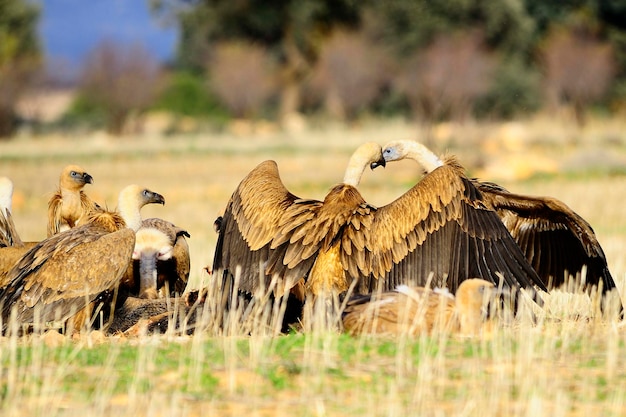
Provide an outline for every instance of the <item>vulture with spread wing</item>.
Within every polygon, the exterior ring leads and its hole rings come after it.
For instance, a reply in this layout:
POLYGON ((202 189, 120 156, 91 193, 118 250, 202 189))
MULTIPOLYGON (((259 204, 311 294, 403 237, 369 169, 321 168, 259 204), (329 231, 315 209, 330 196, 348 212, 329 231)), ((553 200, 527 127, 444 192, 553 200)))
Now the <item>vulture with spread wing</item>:
POLYGON ((266 161, 253 170, 240 184, 230 200, 219 224, 219 234, 213 268, 219 278, 224 271, 232 276, 240 269, 238 290, 251 294, 260 286, 267 288, 273 276, 280 278, 280 288, 291 289, 303 281, 306 294, 343 293, 353 285, 357 293, 369 293, 376 289, 391 290, 401 284, 424 285, 429 282, 434 286, 447 287, 454 293, 461 282, 469 277, 479 277, 496 284, 502 279, 506 287, 546 290, 544 285, 494 211, 487 208, 475 186, 464 175, 462 167, 453 159, 447 160, 442 169, 432 173, 402 196, 390 204, 377 208, 367 203, 356 188, 366 166, 384 165, 380 146, 372 143, 359 147, 351 157, 343 183, 333 187, 323 201, 300 199, 284 188, 274 161, 266 161))
MULTIPOLYGON (((617 287, 609 271, 604 253, 591 226, 579 215, 562 202, 554 198, 528 196, 511 193, 496 184, 471 180, 472 187, 476 189, 480 199, 485 207, 496 212, 500 220, 505 226, 533 268, 551 290, 563 284, 570 275, 574 276, 586 266, 586 283, 595 286, 601 285, 604 292, 611 291, 617 287)), ((447 162, 442 160, 420 143, 408 140, 391 141, 384 147, 383 152, 386 162, 408 159, 416 160, 427 172, 427 178, 446 166, 447 162)))

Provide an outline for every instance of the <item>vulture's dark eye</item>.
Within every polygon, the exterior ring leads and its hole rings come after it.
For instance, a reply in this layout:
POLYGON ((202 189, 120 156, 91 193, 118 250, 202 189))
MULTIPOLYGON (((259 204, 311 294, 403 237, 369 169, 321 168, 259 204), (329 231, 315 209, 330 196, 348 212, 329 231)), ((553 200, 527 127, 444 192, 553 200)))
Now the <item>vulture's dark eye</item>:
POLYGON ((78 173, 75 171, 71 171, 71 176, 78 176, 78 173))

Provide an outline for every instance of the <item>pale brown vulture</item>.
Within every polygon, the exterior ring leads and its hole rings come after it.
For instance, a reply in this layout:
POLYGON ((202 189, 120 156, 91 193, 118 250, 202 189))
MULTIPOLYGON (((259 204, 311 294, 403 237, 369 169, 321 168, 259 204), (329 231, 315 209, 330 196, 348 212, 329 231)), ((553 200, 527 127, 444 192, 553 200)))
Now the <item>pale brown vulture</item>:
POLYGON ((74 165, 68 165, 62 171, 60 175, 58 188, 48 202, 48 217, 47 236, 49 237, 53 235, 84 223, 92 212, 101 210, 98 204, 89 198, 83 191, 84 185, 93 183, 93 177, 86 172, 80 166, 74 165))
POLYGON ((187 231, 167 221, 157 218, 143 220, 141 228, 137 231, 135 246, 133 253, 133 260, 122 281, 128 282, 133 288, 132 294, 142 298, 158 298, 171 295, 182 294, 186 286, 190 271, 190 261, 189 248, 185 238, 191 237, 187 231))
POLYGON ((461 282, 469 277, 478 277, 497 284, 503 276, 505 287, 546 289, 494 211, 485 208, 479 193, 454 159, 449 161, 395 201, 379 209, 367 203, 356 188, 366 166, 384 165, 380 146, 372 143, 359 147, 350 160, 343 183, 333 187, 323 201, 301 199, 290 193, 280 180, 276 164, 272 161, 263 162, 242 181, 230 199, 220 223, 213 269, 219 279, 221 271, 228 271, 232 276, 240 266, 239 290, 251 294, 261 285, 267 287, 273 275, 278 275, 287 290, 304 280, 306 293, 315 295, 324 292, 343 293, 355 282, 356 293, 369 293, 380 286, 384 290, 390 290, 401 284, 425 285, 432 273, 431 285, 449 288, 454 293, 461 282))
POLYGON ((118 212, 94 212, 85 224, 52 236, 40 242, 26 253, 7 274, 8 284, 0 290, 0 302, 2 306, 3 330, 7 329, 12 310, 18 325, 27 325, 36 320, 41 324, 53 321, 63 322, 95 301, 110 301, 112 294, 120 283, 120 279, 131 261, 135 240, 135 232, 141 225, 140 209, 147 203, 164 203, 161 195, 132 184, 120 192, 118 207, 118 212))
MULTIPOLYGON (((511 193, 496 184, 483 182, 473 179, 472 184, 477 190, 478 197, 485 207, 496 212, 500 219, 517 243, 534 269, 549 289, 561 286, 569 275, 575 276, 586 266, 586 283, 596 286, 601 284, 604 292, 616 289, 615 283, 610 273, 604 253, 591 226, 579 215, 572 210, 564 203, 554 198, 528 196, 511 193)), ((384 158, 388 162, 404 159, 416 160, 430 176, 448 164, 420 143, 408 140, 391 141, 385 145, 383 151, 384 158)), ((439 188, 448 188, 448 184, 442 183, 439 188)))
POLYGON ((343 312, 342 319, 345 331, 352 335, 372 334, 397 335, 418 335, 422 333, 441 332, 458 332, 464 335, 478 335, 484 330, 487 319, 495 306, 492 301, 500 302, 499 292, 493 283, 480 279, 467 279, 462 282, 454 295, 446 289, 419 287, 399 286, 393 291, 377 294, 361 295, 351 298, 343 312))

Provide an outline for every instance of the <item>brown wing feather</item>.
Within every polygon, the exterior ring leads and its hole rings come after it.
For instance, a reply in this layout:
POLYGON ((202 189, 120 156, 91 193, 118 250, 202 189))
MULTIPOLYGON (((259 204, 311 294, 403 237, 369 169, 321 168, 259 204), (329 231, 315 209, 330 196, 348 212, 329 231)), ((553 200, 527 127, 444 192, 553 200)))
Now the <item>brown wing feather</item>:
POLYGON ((0 248, 14 246, 18 247, 24 245, 15 226, 12 215, 11 211, 8 209, 2 209, 0 206, 0 248))
MULTIPOLYGON (((265 271, 271 253, 275 248, 269 249, 273 238, 277 233, 280 227, 280 219, 286 209, 292 205, 298 198, 289 192, 281 181, 276 163, 272 161, 265 161, 260 164, 243 179, 229 201, 220 222, 218 240, 216 247, 213 265, 213 271, 219 274, 224 272, 232 275, 236 273, 237 267, 241 267, 240 284, 239 289, 245 292, 252 293, 257 289, 260 283, 260 277, 266 276, 265 271)), ((275 249, 284 251, 284 246, 275 249)))
POLYGON ((605 255, 591 226, 587 222, 564 203, 554 198, 528 196, 510 193, 496 184, 476 182, 489 205, 495 210, 534 268, 551 289, 563 284, 567 275, 576 275, 586 264, 587 268, 586 282, 592 285, 597 285, 602 282, 604 292, 617 288, 609 270, 605 255))
POLYGON ((77 311, 93 300, 102 292, 116 286, 121 275, 125 270, 131 258, 135 236, 133 230, 124 228, 112 233, 100 224, 89 223, 65 233, 55 235, 41 242, 27 252, 19 262, 8 273, 8 285, 0 291, 0 297, 3 301, 3 318, 8 318, 12 308, 16 308, 19 322, 25 323, 32 321, 35 307, 40 308, 41 319, 45 321, 57 318, 64 319, 73 311, 77 311))
POLYGON ((500 279, 497 273, 503 274, 506 286, 546 288, 495 213, 487 209, 480 193, 463 174, 463 168, 452 159, 448 159, 445 165, 433 171, 400 198, 376 211, 366 246, 370 252, 372 277, 363 277, 359 291, 371 291, 377 287, 377 279, 383 278, 383 289, 389 290, 400 284, 425 285, 432 276, 431 285, 446 286, 454 292, 460 283, 469 277, 479 277, 497 284, 500 279))

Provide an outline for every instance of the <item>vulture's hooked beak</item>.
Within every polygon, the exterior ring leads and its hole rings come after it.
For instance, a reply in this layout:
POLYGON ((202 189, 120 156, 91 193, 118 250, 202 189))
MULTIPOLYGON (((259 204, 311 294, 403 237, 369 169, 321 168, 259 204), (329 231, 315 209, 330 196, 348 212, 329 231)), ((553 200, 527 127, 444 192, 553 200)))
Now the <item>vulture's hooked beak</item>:
POLYGON ((377 161, 371 163, 370 166, 371 170, 373 170, 378 167, 380 166, 385 167, 386 165, 386 160, 383 158, 382 158, 377 161))
POLYGON ((84 183, 88 184, 92 184, 93 182, 93 177, 87 173, 85 173, 87 172, 83 173, 83 179, 84 183))
POLYGON ((165 205, 165 201, 164 197, 160 194, 146 189, 146 190, 143 191, 144 198, 146 199, 147 203, 152 203, 165 205))

